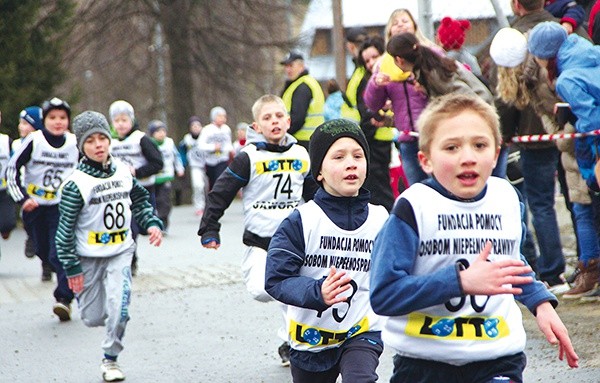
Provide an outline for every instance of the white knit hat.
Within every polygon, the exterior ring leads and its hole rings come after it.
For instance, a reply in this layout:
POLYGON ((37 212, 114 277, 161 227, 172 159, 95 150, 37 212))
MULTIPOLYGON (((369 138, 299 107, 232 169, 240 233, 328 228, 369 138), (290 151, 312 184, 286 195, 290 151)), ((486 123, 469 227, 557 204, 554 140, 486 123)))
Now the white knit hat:
POLYGON ((134 122, 135 118, 134 110, 131 104, 126 101, 122 100, 117 100, 110 105, 109 110, 109 116, 113 122, 117 115, 121 114, 125 114, 134 122))
POLYGON ((498 66, 512 68, 517 66, 524 62, 528 53, 527 44, 527 38, 522 33, 515 29, 506 27, 499 30, 494 37, 490 46, 490 56, 498 66))

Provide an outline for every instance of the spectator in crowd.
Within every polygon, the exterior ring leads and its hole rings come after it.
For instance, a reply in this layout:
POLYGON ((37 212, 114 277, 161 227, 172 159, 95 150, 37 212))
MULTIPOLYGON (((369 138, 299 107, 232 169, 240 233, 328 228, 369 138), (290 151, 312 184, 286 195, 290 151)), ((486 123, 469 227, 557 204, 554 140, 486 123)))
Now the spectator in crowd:
POLYGON ((325 101, 325 97, 322 88, 316 79, 310 75, 308 70, 305 65, 303 56, 296 52, 290 52, 280 63, 284 68, 287 79, 281 96, 291 117, 291 126, 289 132, 297 139, 299 144, 308 149, 309 140, 315 128, 324 122, 323 110, 325 101))

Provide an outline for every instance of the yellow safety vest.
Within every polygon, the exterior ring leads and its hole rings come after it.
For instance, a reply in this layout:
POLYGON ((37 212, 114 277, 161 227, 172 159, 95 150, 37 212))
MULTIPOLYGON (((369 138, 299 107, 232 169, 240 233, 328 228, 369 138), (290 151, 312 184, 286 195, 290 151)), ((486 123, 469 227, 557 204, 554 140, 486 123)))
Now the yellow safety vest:
POLYGON ((360 123, 360 114, 357 108, 357 96, 358 88, 361 82, 365 75, 366 71, 365 67, 361 66, 355 69, 348 83, 345 95, 350 104, 349 106, 347 102, 342 103, 341 113, 341 117, 351 120, 357 123, 360 123))
POLYGON ((320 125, 325 122, 323 113, 325 98, 321 87, 317 80, 308 75, 303 75, 294 81, 285 91, 282 96, 282 99, 288 111, 291 112, 292 100, 293 95, 296 89, 299 85, 304 83, 310 88, 312 95, 312 99, 309 105, 303 127, 294 134, 295 138, 300 141, 309 141, 315 129, 320 125))

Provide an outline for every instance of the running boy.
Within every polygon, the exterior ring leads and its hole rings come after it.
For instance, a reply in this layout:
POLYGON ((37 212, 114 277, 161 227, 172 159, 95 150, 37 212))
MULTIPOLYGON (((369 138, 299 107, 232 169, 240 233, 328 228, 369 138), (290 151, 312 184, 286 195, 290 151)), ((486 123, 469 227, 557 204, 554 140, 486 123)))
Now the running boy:
POLYGON ((201 120, 196 116, 191 116, 188 123, 189 131, 179 143, 179 150, 182 155, 184 161, 184 165, 188 167, 192 189, 192 200, 195 210, 195 215, 201 217, 204 213, 206 201, 206 189, 205 159, 206 155, 199 145, 199 139, 202 128, 201 120))
MULTIPOLYGON (((248 143, 217 180, 208 197, 207 208, 200 224, 199 233, 203 247, 218 249, 221 242, 219 234, 220 226, 219 220, 230 205, 239 190, 243 188, 244 226, 243 243, 247 246, 242 261, 242 272, 247 289, 257 301, 265 302, 272 301, 271 297, 264 291, 266 253, 273 234, 283 219, 296 207, 304 202, 303 198, 312 198, 310 184, 304 181, 309 171, 309 156, 305 149, 287 132, 290 126, 290 118, 283 102, 279 97, 272 95, 264 95, 255 102, 252 108, 254 120, 254 130, 248 129, 248 143)), ((287 352, 288 348, 284 345, 280 350, 283 365, 289 363, 287 352)))
POLYGON ((227 120, 227 115, 224 108, 218 106, 211 109, 210 113, 211 123, 205 126, 202 130, 199 141, 200 148, 205 154, 205 169, 209 184, 209 191, 213 188, 217 179, 227 167, 234 153, 231 128, 226 124, 227 120))
POLYGON ((77 165, 79 154, 77 150, 75 136, 68 131, 70 123, 70 107, 67 102, 55 97, 43 103, 42 109, 44 129, 35 131, 24 138, 22 144, 16 153, 11 157, 6 174, 9 193, 15 202, 22 206, 22 217, 24 224, 35 245, 36 253, 43 263, 48 262, 57 276, 57 286, 53 293, 56 300, 52 310, 62 321, 69 321, 71 312, 70 305, 74 295, 69 287, 65 273, 56 255, 55 237, 59 216, 58 204, 61 197, 59 186, 74 170, 77 165), (23 183, 20 173, 24 172, 23 183))
POLYGON ((565 327, 555 311, 557 300, 534 275, 519 251, 524 226, 522 222, 522 204, 516 191, 506 180, 490 176, 497 160, 500 148, 499 119, 494 109, 478 98, 465 95, 447 95, 429 104, 419 119, 419 161, 424 170, 433 177, 408 188, 396 202, 391 215, 376 239, 373 250, 371 276, 371 303, 376 313, 388 316, 383 331, 384 342, 395 350, 394 372, 390 382, 489 382, 500 376, 510 378, 510 382, 521 382, 526 360, 523 351, 527 340, 516 298, 536 316, 538 325, 550 343, 559 345, 559 360, 565 356, 570 367, 578 367, 578 360, 565 327))
POLYGON ((369 301, 369 274, 372 243, 389 214, 384 207, 369 204, 370 193, 362 187, 368 171, 369 148, 364 134, 356 123, 343 119, 335 119, 320 125, 311 136, 310 147, 311 172, 320 186, 313 200, 294 210, 281 224, 274 235, 267 256, 265 284, 266 291, 277 300, 287 304, 287 327, 291 348, 291 371, 294 383, 310 383, 315 382, 334 383, 340 373, 344 382, 375 382, 377 378, 376 370, 383 347, 381 339, 381 320, 372 310, 369 301))
POLYGON ((117 357, 123 348, 122 341, 129 318, 128 308, 131 296, 131 261, 135 248, 130 228, 132 216, 148 231, 150 243, 159 247, 162 237, 160 220, 154 216, 147 191, 132 176, 127 165, 109 156, 110 129, 106 119, 101 113, 86 111, 75 117, 73 121, 74 132, 77 137, 77 146, 82 155, 78 167, 62 186, 63 199, 60 204, 60 219, 56 239, 58 256, 67 273, 69 286, 77 295, 82 321, 87 327, 106 326, 106 336, 102 344, 104 355, 101 367, 103 379, 108 382, 125 380, 125 376, 117 363, 117 357))
POLYGON ((167 233, 169 225, 169 218, 172 208, 171 196, 172 182, 176 177, 184 177, 184 169, 180 154, 172 138, 167 137, 167 127, 162 121, 156 120, 152 120, 148 126, 148 133, 161 152, 163 163, 163 167, 160 172, 156 174, 155 179, 156 208, 158 216, 163 223, 164 229, 164 233, 167 233))
MULTIPOLYGON (((34 131, 43 129, 43 121, 42 108, 38 106, 28 106, 19 113, 19 121, 18 128, 19 138, 14 140, 12 143, 12 154, 16 153, 22 144, 24 138, 34 131)), ((25 243, 25 254, 27 258, 31 258, 35 257, 35 246, 26 226, 27 237, 25 243)), ((48 262, 42 263, 42 281, 52 281, 52 268, 48 262)))
MULTIPOLYGON (((112 124, 117 135, 116 139, 112 140, 110 150, 112 155, 128 165, 131 173, 149 193, 151 205, 155 206, 155 188, 154 183, 156 174, 162 169, 163 165, 162 155, 157 147, 148 136, 138 129, 133 107, 127 101, 121 100, 117 100, 110 105, 109 114, 112 124)), ((132 233, 135 242, 139 233, 145 234, 139 227, 135 218, 132 223, 132 233)), ((135 252, 132 261, 132 273, 135 277, 137 273, 137 255, 135 252)))

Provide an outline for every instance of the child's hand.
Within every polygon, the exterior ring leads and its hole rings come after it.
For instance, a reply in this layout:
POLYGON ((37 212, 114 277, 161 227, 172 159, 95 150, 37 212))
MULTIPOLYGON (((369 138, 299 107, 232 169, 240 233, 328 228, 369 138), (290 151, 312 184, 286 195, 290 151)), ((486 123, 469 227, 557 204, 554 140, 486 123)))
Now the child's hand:
POLYGON ((552 306, 549 302, 544 302, 537 307, 536 312, 536 319, 538 326, 550 344, 554 345, 558 344, 559 348, 559 360, 563 361, 564 355, 566 357, 568 365, 572 368, 577 368, 579 358, 574 349, 569 336, 568 331, 552 306))
POLYGON ((340 297, 339 295, 347 290, 351 287, 349 283, 351 280, 350 278, 345 276, 346 272, 345 271, 337 272, 335 267, 331 267, 329 274, 323 283, 321 289, 322 295, 325 303, 329 306, 341 302, 346 301, 347 297, 340 297))
POLYGON ((491 248, 491 242, 488 241, 480 254, 477 258, 467 269, 460 271, 460 278, 463 290, 466 294, 475 295, 521 294, 523 290, 515 286, 534 282, 531 276, 524 277, 520 275, 532 272, 531 266, 525 266, 521 260, 507 259, 491 262, 487 261, 491 248))
POLYGON ((213 240, 207 243, 202 244, 202 245, 204 248, 215 249, 215 250, 219 248, 220 247, 220 243, 217 243, 219 242, 213 240))
POLYGON ((177 171, 177 176, 181 178, 182 176, 183 178, 185 174, 184 171, 177 171))
POLYGON ((39 206, 38 202, 31 198, 29 198, 23 203, 22 207, 24 212, 30 212, 37 208, 39 206))
POLYGON ((74 292, 72 293, 78 294, 83 290, 84 282, 84 278, 83 274, 81 274, 76 276, 70 277, 68 277, 68 284, 69 288, 74 292))
POLYGON ((563 22, 562 24, 561 22, 562 27, 566 30, 568 34, 572 34, 574 30, 573 26, 572 24, 567 22, 563 22))
POLYGON ((391 77, 385 73, 379 72, 376 74, 375 81, 376 85, 380 86, 384 86, 389 84, 391 81, 391 77))
POLYGON ((147 231, 149 235, 149 243, 157 247, 161 245, 162 241, 162 233, 161 229, 155 226, 153 226, 149 228, 148 227, 147 231))

